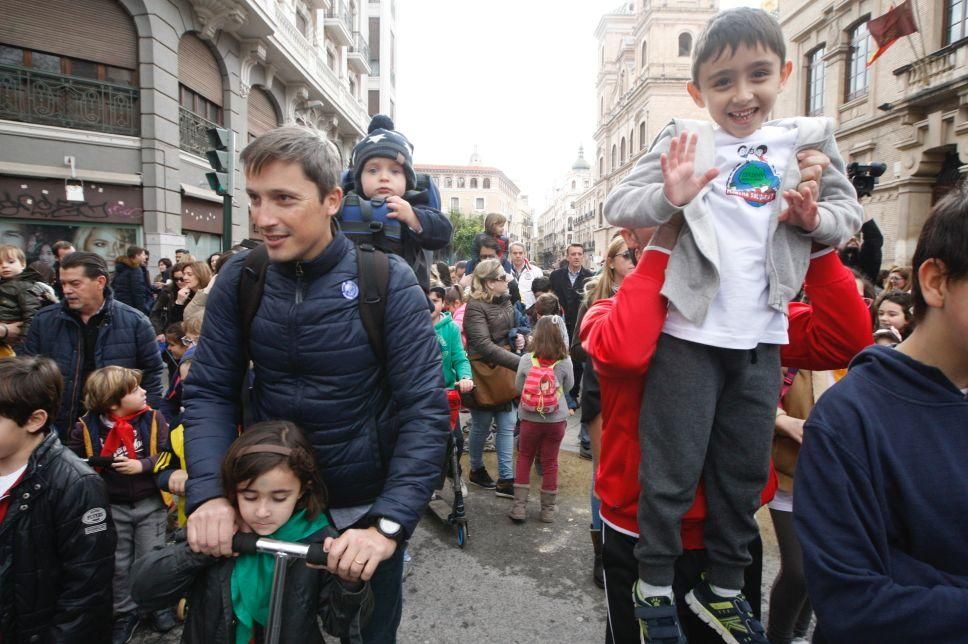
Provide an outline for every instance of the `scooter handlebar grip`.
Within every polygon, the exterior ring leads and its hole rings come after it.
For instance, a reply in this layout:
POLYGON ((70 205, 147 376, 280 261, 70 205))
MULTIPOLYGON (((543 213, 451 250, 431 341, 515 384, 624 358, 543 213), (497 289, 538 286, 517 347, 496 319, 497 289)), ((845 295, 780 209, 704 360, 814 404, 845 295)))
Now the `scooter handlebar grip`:
POLYGON ((320 566, 325 566, 327 563, 328 555, 323 549, 323 543, 314 543, 309 546, 306 558, 307 563, 320 566))
POLYGON ((241 554, 255 554, 257 551, 257 542, 259 538, 258 534, 254 533, 236 532, 232 540, 232 551, 241 554))
POLYGON ((109 468, 113 465, 114 461, 113 457, 109 456, 92 456, 87 459, 88 466, 95 467, 109 468))

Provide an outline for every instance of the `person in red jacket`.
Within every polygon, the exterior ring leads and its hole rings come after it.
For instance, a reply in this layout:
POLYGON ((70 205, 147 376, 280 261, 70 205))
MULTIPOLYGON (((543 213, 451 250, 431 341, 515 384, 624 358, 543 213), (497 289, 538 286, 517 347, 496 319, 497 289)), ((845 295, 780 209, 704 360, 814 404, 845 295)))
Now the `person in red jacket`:
MULTIPOLYGON (((601 384, 603 430, 596 491, 601 500, 603 550, 608 618, 606 642, 639 642, 640 634, 631 593, 639 569, 633 552, 639 533, 637 519, 640 453, 648 454, 648 445, 639 445, 639 417, 646 374, 667 313, 667 302, 661 295, 665 270, 682 221, 660 226, 645 249, 639 240, 648 238, 650 230, 623 231, 626 241, 639 257, 636 269, 625 280, 615 297, 597 302, 587 313, 580 330, 582 345, 592 358, 601 384)), ((823 370, 845 367, 855 354, 871 343, 868 311, 857 291, 853 274, 844 267, 833 248, 815 248, 804 285, 811 304, 791 303, 788 311, 790 343, 781 349, 782 365, 804 369, 823 370)), ((681 533, 684 552, 677 561, 674 588, 677 606, 685 608, 683 594, 696 584, 705 565, 703 533, 707 510, 701 480, 692 506, 682 520, 681 533)), ((678 614, 683 632, 690 642, 722 640, 687 610, 678 614)), ((772 471, 760 501, 765 504, 776 491, 776 476, 772 471)))

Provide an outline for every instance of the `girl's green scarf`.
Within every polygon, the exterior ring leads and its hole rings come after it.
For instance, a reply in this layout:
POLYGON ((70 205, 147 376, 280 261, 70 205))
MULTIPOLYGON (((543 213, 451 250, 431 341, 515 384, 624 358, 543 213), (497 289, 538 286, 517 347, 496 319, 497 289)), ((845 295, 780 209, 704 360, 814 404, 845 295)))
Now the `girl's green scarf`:
MULTIPOLYGON (((237 559, 231 575, 231 594, 233 610, 237 620, 235 635, 235 644, 247 644, 251 641, 255 622, 265 627, 268 617, 269 602, 275 559, 271 554, 241 554, 237 559)), ((306 520, 305 510, 301 510, 291 516, 289 520, 268 538, 284 541, 297 542, 325 528, 329 523, 325 513, 320 513, 314 520, 306 520)))

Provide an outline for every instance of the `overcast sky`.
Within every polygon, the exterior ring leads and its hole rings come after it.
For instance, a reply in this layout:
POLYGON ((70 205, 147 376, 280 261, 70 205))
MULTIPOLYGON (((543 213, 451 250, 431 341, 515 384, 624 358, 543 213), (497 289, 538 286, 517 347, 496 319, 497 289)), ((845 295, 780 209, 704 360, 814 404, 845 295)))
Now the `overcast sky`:
MULTIPOLYGON (((579 145, 585 145, 585 159, 594 163, 596 41, 593 34, 603 14, 620 6, 619 0, 587 0, 566 3, 552 0, 397 0, 398 17, 397 106, 396 127, 414 143, 414 163, 467 164, 476 144, 483 164, 503 170, 529 198, 538 215, 557 179, 569 170, 577 156, 579 145)), ((721 0, 722 7, 759 3, 754 0, 721 0)))

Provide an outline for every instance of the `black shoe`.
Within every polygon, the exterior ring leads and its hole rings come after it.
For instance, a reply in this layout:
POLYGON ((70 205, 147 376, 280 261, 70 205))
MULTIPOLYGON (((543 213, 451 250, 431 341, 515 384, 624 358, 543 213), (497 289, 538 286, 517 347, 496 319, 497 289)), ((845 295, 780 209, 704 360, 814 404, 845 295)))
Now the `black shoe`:
POLYGON ((514 479, 498 479, 495 487, 496 489, 496 496, 504 498, 514 498, 514 479))
POLYGON ((639 594, 638 583, 634 583, 633 590, 634 614, 639 623, 641 643, 646 644, 686 644, 687 642, 679 624, 676 606, 671 598, 666 596, 654 596, 644 597, 639 594))
POLYGON ((742 594, 732 597, 719 596, 712 591, 708 582, 704 579, 686 595, 686 602, 689 607, 699 618, 713 629, 724 641, 736 644, 769 644, 762 624, 754 617, 750 605, 742 594))
POLYGON ((167 608, 158 610, 152 613, 151 618, 152 626, 155 631, 159 633, 166 633, 173 629, 177 624, 173 609, 167 608))
POLYGON ((593 456, 590 445, 588 447, 584 444, 580 444, 579 449, 579 456, 584 459, 588 460, 592 460, 593 456))
POLYGON ((496 485, 494 481, 487 472, 486 468, 482 466, 480 469, 471 469, 469 476, 469 481, 473 484, 486 489, 495 489, 496 485))
POLYGON ((120 614, 115 617, 112 632, 112 644, 127 644, 131 639, 140 622, 139 617, 136 611, 120 614))

